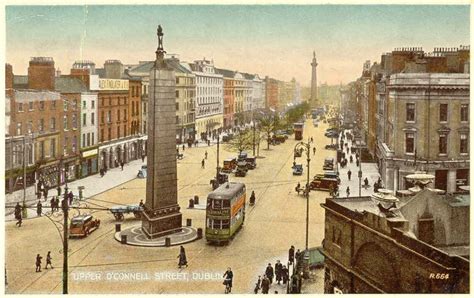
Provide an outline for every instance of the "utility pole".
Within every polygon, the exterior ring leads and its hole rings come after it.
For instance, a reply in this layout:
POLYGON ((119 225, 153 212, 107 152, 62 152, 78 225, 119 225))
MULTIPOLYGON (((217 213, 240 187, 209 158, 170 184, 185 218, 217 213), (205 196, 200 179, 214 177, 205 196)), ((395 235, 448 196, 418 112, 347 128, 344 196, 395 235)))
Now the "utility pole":
POLYGON ((64 228, 63 235, 63 294, 68 294, 68 208, 69 210, 68 202, 67 183, 64 195, 63 208, 64 220, 63 224, 64 228))
POLYGON ((307 176, 306 195, 306 238, 305 247, 306 251, 308 251, 308 247, 309 229, 309 193, 310 181, 309 183, 310 175, 310 141, 308 138, 308 143, 306 144, 307 148, 306 152, 307 158, 307 176))
POLYGON ((220 185, 219 178, 219 143, 220 145, 219 141, 220 137, 218 134, 217 139, 217 157, 216 174, 216 182, 219 186, 220 185))
POLYGON ((26 183, 27 185, 26 178, 26 135, 24 135, 23 140, 23 199, 22 214, 23 218, 26 218, 27 217, 26 198, 26 183))
POLYGON ((253 126, 253 156, 256 156, 256 142, 255 138, 257 137, 255 135, 256 131, 255 122, 252 118, 253 126))
POLYGON ((359 199, 361 196, 361 185, 362 177, 361 162, 362 164, 361 159, 361 146, 359 146, 359 170, 358 174, 359 180, 359 199))

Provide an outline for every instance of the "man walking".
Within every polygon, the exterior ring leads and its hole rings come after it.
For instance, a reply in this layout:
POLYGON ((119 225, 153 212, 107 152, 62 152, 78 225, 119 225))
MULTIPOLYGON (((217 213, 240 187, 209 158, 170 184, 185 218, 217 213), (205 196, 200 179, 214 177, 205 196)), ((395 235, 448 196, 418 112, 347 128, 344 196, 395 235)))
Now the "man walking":
POLYGON ((207 149, 205 152, 205 159, 207 159, 208 155, 207 149))
POLYGON ((21 227, 22 221, 22 208, 19 203, 19 202, 16 203, 14 214, 15 214, 15 218, 17 221, 16 225, 18 225, 18 227, 21 227))
POLYGON ((258 294, 260 288, 261 282, 261 276, 258 276, 258 279, 254 289, 254 294, 258 294))
POLYGON ((203 170, 205 167, 205 159, 203 159, 201 163, 202 167, 203 170))
POLYGON ((272 268, 271 263, 269 263, 266 269, 265 274, 268 279, 269 279, 270 283, 271 285, 273 281, 274 271, 273 266, 272 268))
POLYGON ((289 250, 289 255, 288 259, 290 264, 293 264, 294 262, 295 253, 295 249, 293 245, 292 244, 289 250))
POLYGON ((285 265, 284 264, 282 270, 283 284, 287 284, 289 277, 289 272, 288 267, 287 269, 285 265))
POLYGON ((141 156, 142 162, 143 164, 145 157, 145 155, 143 154, 141 156))
POLYGON ((72 205, 74 197, 73 193, 72 192, 71 190, 68 195, 69 203, 69 205, 72 205))
POLYGON ((268 294, 270 285, 270 281, 266 275, 265 274, 261 282, 262 294, 268 294))
POLYGON ((350 189, 348 185, 346 189, 347 199, 350 195, 350 189))
POLYGON ((316 151, 316 147, 313 147, 313 155, 315 155, 316 151))
POLYGON ((124 166, 124 162, 122 161, 120 162, 121 170, 123 171, 124 166))
POLYGON ((47 266, 50 265, 51 269, 54 269, 52 265, 51 259, 52 261, 51 253, 49 250, 46 257, 46 264, 45 269, 49 269, 48 268, 47 266))
POLYGON ((277 284, 281 284, 280 283, 282 279, 282 274, 283 266, 278 259, 277 262, 275 265, 275 273, 277 284))
POLYGON ((36 260, 36 272, 41 272, 41 262, 42 258, 39 253, 38 255, 37 253, 36 260))
POLYGON ((42 206, 41 201, 38 201, 37 206, 37 216, 40 217, 42 213, 42 206))
POLYGON ((348 175, 348 179, 350 182, 351 178, 351 174, 352 174, 351 170, 348 170, 347 175, 348 175))

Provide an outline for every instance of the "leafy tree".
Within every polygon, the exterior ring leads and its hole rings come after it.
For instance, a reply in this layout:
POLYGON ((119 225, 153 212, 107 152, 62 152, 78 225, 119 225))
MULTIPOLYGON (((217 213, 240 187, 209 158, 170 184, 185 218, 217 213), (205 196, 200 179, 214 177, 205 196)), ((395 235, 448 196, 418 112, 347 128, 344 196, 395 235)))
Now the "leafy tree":
POLYGON ((264 116, 259 119, 258 120, 258 129, 261 133, 262 137, 267 140, 267 150, 269 150, 271 141, 271 135, 274 130, 274 120, 272 116, 264 116))
POLYGON ((232 151, 238 151, 240 155, 241 151, 251 150, 253 147, 253 133, 248 129, 246 129, 241 131, 236 135, 234 137, 231 141, 226 144, 226 146, 227 150, 232 151))

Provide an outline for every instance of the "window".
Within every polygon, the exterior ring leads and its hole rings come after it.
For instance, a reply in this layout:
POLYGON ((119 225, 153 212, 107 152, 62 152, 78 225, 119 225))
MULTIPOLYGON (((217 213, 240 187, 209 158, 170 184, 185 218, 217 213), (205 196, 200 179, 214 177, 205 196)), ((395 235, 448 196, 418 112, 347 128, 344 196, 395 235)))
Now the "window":
POLYGON ((448 114, 448 104, 440 104, 439 109, 439 121, 442 122, 447 122, 448 114))
POLYGON ((72 117, 72 125, 73 129, 76 129, 77 127, 77 119, 76 114, 73 114, 72 117))
POLYGON ((95 144, 94 133, 93 131, 91 134, 91 145, 93 146, 95 144))
POLYGON ((44 110, 45 106, 45 102, 44 101, 40 101, 39 104, 39 110, 44 110))
POLYGON ((28 105, 29 103, 29 111, 32 111, 34 109, 33 104, 33 102, 29 102, 28 105))
POLYGON ((118 112, 117 116, 118 114, 117 118, 117 121, 120 121, 120 110, 116 111, 118 112))
POLYGON ((95 113, 91 113, 91 125, 95 125, 95 113))
POLYGON ((468 137, 467 133, 462 133, 460 136, 460 153, 463 154, 468 154, 468 137))
POLYGON ((50 146, 50 156, 54 158, 56 154, 56 148, 55 150, 56 144, 56 139, 51 139, 50 146))
POLYGON ((460 113, 461 122, 468 122, 469 113, 469 109, 468 104, 461 104, 461 108, 460 113))
POLYGON ((179 84, 179 77, 176 77, 176 84, 179 84))
POLYGON ((179 124, 179 116, 176 116, 176 124, 179 124))
POLYGON ((120 134, 121 130, 120 132, 120 126, 117 126, 117 138, 120 138, 120 134))
POLYGON ((111 123, 112 119, 112 116, 111 111, 108 111, 107 114, 107 123, 111 123))
POLYGON ((31 134, 33 129, 33 123, 31 119, 29 122, 28 120, 27 126, 27 130, 28 134, 31 134))
POLYGON ((82 118, 82 126, 85 127, 87 122, 87 117, 86 113, 83 113, 82 118))
POLYGON ((101 122, 103 125, 104 121, 104 111, 101 111, 101 122))
POLYGON ((127 120, 127 113, 125 108, 123 111, 124 116, 124 120, 127 120))
POLYGON ((86 109, 87 105, 86 106, 86 101, 82 101, 82 108, 85 109, 86 109))
POLYGON ((335 227, 333 227, 332 240, 333 243, 339 246, 341 246, 341 230, 335 227))
POLYGON ((72 152, 74 153, 76 152, 77 142, 77 137, 75 136, 73 136, 72 147, 72 152))
POLYGON ((176 98, 179 98, 179 90, 176 90, 176 98))
POLYGON ((406 133, 405 140, 405 152, 408 153, 414 153, 415 148, 414 147, 414 133, 406 133))
POLYGON ((64 115, 63 118, 63 129, 66 130, 68 129, 68 122, 67 115, 64 115))
POLYGON ((176 111, 180 110, 179 109, 179 104, 177 101, 176 106, 176 111))
POLYGON ((64 111, 67 111, 68 109, 68 100, 66 99, 64 99, 63 103, 63 107, 64 111))
POLYGON ((67 156, 67 146, 69 139, 68 141, 68 137, 65 137, 64 140, 63 151, 63 155, 67 156))
POLYGON ((44 132, 44 119, 40 119, 39 122, 39 131, 40 133, 44 132))
POLYGON ((127 128, 126 124, 123 125, 124 137, 127 136, 127 128))
POLYGON ((90 133, 87 133, 87 146, 90 146, 90 133))
POLYGON ((111 140, 111 127, 109 127, 108 130, 108 140, 111 140))
POLYGON ((94 110, 95 106, 95 102, 93 99, 91 102, 91 108, 93 108, 94 110))
POLYGON ((56 129, 56 122, 54 117, 50 119, 50 131, 55 131, 56 129))
POLYGON ((18 112, 23 112, 23 103, 18 103, 18 112))
POLYGON ((439 154, 447 154, 447 135, 440 135, 439 138, 439 154))
POLYGON ((40 159, 44 159, 45 157, 44 146, 44 142, 46 141, 40 141, 39 144, 39 151, 40 159))
POLYGON ((85 134, 82 134, 82 147, 86 147, 86 143, 85 140, 86 142, 85 134))
POLYGON ((16 134, 17 136, 22 135, 22 123, 20 122, 21 123, 17 123, 16 134))
POLYGON ((101 129, 100 134, 100 142, 103 142, 104 140, 104 129, 101 129))
POLYGON ((56 100, 53 100, 51 103, 51 109, 55 109, 56 107, 56 100))
POLYGON ((112 105, 112 98, 109 98, 109 106, 112 105))

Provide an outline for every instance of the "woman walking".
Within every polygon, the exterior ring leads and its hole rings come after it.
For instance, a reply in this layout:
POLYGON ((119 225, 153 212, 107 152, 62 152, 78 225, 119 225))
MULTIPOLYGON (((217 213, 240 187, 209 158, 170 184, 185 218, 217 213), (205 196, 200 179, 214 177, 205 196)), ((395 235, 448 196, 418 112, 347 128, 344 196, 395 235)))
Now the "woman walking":
POLYGON ((178 266, 180 269, 183 265, 184 266, 188 267, 187 262, 185 250, 183 246, 180 246, 180 252, 178 256, 179 260, 178 266))

